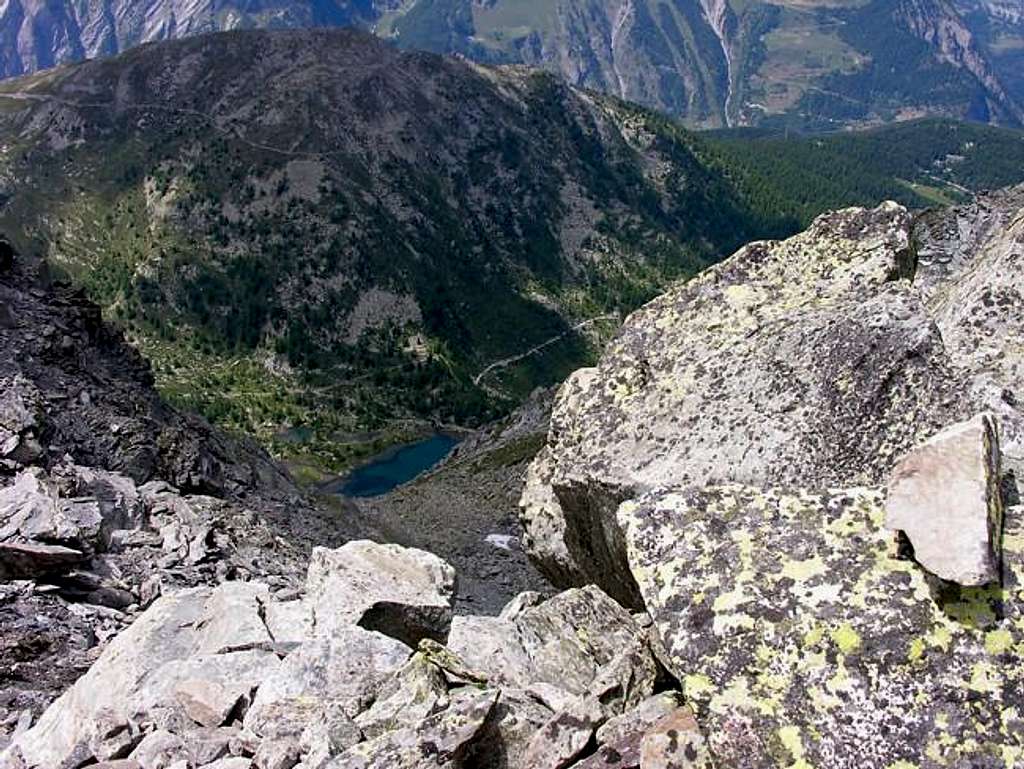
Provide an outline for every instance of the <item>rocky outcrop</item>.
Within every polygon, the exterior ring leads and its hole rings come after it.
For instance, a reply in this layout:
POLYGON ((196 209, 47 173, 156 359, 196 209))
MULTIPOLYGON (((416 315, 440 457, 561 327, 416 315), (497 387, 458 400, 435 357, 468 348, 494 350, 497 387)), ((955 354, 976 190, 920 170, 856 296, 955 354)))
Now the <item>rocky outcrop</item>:
POLYGON ((522 502, 527 547, 544 573, 559 585, 598 583, 621 601, 640 606, 615 513, 619 503, 660 485, 732 482, 817 487, 882 482, 897 457, 948 423, 967 415, 955 396, 961 384, 920 292, 909 283, 915 267, 910 214, 893 203, 871 210, 853 209, 819 217, 808 231, 784 242, 752 243, 727 260, 634 313, 595 369, 577 372, 558 393, 547 446, 531 468, 522 502))
POLYGON ((0 239, 0 459, 0 713, 0 743, 6 739, 23 716, 28 722, 86 671, 111 641, 163 593, 258 577, 276 592, 299 588, 313 543, 336 546, 362 531, 352 521, 318 511, 263 452, 163 403, 152 387, 152 375, 138 354, 101 320, 99 309, 73 290, 30 268, 0 239))
MULTIPOLYGON (((1022 364, 1019 283, 1021 192, 1013 189, 948 212, 912 218, 896 205, 823 216, 803 235, 782 243, 755 244, 634 314, 598 366, 571 376, 557 398, 548 445, 531 468, 522 505, 528 545, 541 567, 561 584, 597 583, 650 614, 657 649, 704 732, 709 760, 720 766, 753 768, 1017 765, 1024 754, 1016 724, 1020 703, 1021 528, 1024 523, 1016 480, 1020 459, 1019 369, 1022 364)), ((659 743, 649 732, 642 748, 659 743)))
POLYGON ((779 767, 803 760, 813 767, 881 767, 920 762, 926 757, 952 767, 973 758, 1017 755, 1022 746, 1011 722, 1019 706, 1018 616, 1024 606, 1015 597, 1024 576, 1017 534, 1022 522, 1020 509, 1013 510, 1004 546, 1003 588, 944 588, 912 561, 901 558, 884 523, 883 495, 874 489, 765 491, 741 484, 692 489, 670 488, 651 492, 618 511, 628 539, 630 563, 665 646, 669 665, 682 682, 686 699, 697 706, 717 760, 727 766, 779 767))

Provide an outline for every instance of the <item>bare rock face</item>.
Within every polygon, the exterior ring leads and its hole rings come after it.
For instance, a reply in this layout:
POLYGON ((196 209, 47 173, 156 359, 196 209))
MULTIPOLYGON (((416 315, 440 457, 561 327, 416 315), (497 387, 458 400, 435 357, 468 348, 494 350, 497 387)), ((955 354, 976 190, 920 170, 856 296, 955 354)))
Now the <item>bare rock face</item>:
POLYGON ((887 203, 874 210, 852 209, 822 216, 804 233, 781 243, 752 243, 727 260, 634 313, 595 369, 578 372, 562 387, 555 405, 548 443, 530 471, 521 509, 528 551, 545 574, 560 586, 597 583, 616 599, 637 607, 641 600, 626 563, 624 543, 614 516, 619 504, 659 485, 734 481, 757 484, 794 484, 815 487, 881 481, 899 455, 961 414, 953 397, 956 383, 939 336, 917 291, 906 280, 913 272, 909 214, 898 205, 887 203))
POLYGON ((1001 465, 997 425, 990 415, 981 415, 969 421, 946 428, 912 451, 897 464, 889 480, 886 508, 886 527, 905 533, 913 547, 915 559, 929 571, 942 579, 966 586, 979 586, 998 581, 1003 513, 1000 485, 1001 465))
POLYGON ((454 621, 447 645, 472 668, 481 671, 494 683, 546 693, 550 701, 551 694, 547 687, 562 691, 563 701, 584 693, 604 666, 608 665, 624 649, 643 643, 646 635, 626 610, 595 586, 569 590, 537 605, 524 607, 522 601, 513 601, 499 617, 458 616, 454 621))

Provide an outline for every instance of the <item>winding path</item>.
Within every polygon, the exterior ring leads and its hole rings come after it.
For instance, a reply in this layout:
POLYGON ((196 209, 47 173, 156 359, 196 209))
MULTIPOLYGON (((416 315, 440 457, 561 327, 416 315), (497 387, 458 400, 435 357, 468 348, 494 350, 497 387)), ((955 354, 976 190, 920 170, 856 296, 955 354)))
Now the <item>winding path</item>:
POLYGON ((618 314, 608 314, 588 319, 576 324, 567 330, 539 344, 520 354, 497 361, 490 364, 474 377, 473 382, 475 386, 480 386, 484 378, 493 371, 503 368, 518 362, 556 343, 571 334, 576 332, 585 327, 601 321, 614 320, 619 322, 620 318, 618 314))

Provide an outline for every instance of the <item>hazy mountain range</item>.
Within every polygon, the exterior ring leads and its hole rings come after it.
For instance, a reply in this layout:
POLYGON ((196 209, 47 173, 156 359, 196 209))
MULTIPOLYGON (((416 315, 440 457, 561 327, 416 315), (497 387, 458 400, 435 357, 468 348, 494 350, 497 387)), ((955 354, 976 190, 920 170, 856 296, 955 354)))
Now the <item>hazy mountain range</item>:
POLYGON ((1024 59, 1024 24, 1018 0, 659 0, 144 0, 76 0, 62 4, 48 0, 4 0, 0 5, 0 75, 11 76, 87 57, 110 55, 145 42, 244 27, 360 26, 405 47, 465 55, 481 62, 530 64, 560 73, 573 85, 596 89, 675 114, 698 126, 744 125, 777 122, 815 129, 936 114, 1017 125, 1024 117, 1024 79, 1017 74, 1024 59))

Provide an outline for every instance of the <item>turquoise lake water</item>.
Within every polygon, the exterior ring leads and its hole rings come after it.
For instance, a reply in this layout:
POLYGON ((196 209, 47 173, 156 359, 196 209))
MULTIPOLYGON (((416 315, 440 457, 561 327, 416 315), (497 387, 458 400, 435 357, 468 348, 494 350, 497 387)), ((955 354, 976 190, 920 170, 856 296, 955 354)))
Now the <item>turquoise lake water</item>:
POLYGON ((352 471, 337 489, 337 493, 349 497, 373 497, 382 495, 414 479, 435 466, 448 455, 457 443, 455 438, 442 434, 436 434, 430 438, 398 448, 363 466, 352 471))

